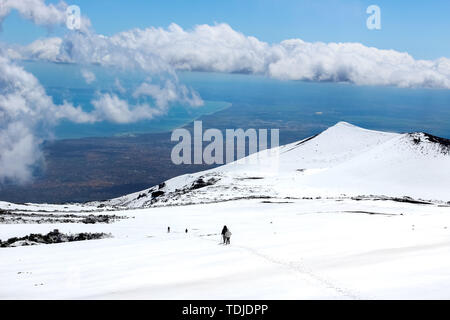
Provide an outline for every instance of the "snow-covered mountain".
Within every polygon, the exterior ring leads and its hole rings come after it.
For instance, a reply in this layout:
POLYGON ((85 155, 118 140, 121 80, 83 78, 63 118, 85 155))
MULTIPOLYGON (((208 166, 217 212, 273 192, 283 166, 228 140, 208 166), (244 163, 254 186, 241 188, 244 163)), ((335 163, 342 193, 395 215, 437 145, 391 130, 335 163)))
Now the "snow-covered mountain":
POLYGON ((446 202, 450 200, 450 140, 440 138, 424 133, 406 133, 402 134, 369 130, 358 127, 345 122, 340 122, 314 137, 274 149, 262 151, 240 160, 211 170, 180 176, 146 190, 107 201, 104 205, 134 208, 171 205, 180 205, 217 202, 247 198, 259 198, 358 197, 356 196, 402 198, 406 197, 431 201, 446 202))

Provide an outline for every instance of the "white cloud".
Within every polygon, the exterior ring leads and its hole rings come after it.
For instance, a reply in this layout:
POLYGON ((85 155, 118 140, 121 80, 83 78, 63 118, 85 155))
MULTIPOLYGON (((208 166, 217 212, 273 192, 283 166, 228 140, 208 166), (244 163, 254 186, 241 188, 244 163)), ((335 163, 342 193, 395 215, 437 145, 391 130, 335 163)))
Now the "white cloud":
MULTIPOLYGON (((14 10, 18 11, 21 16, 37 25, 51 27, 55 25, 65 25, 66 21, 66 10, 68 6, 65 2, 61 1, 57 4, 46 4, 44 0, 0 0, 0 26, 8 15, 14 10)), ((81 30, 85 31, 90 28, 91 24, 88 18, 81 16, 81 30)))
POLYGON ((135 29, 117 34, 109 38, 111 42, 125 48, 133 48, 140 51, 150 52, 161 57, 165 61, 177 69, 228 72, 260 73, 264 71, 271 54, 269 45, 253 37, 248 37, 234 30, 227 24, 207 25, 196 26, 192 31, 186 31, 175 24, 171 24, 167 30, 161 28, 135 29))
POLYGON ((50 37, 52 38, 39 39, 33 42, 24 49, 26 50, 22 50, 22 54, 26 56, 28 59, 37 60, 41 60, 54 61, 55 57, 59 55, 60 48, 63 42, 61 38, 55 37, 50 37))
POLYGON ((365 46, 358 43, 310 43, 299 40, 287 40, 276 46, 278 57, 273 63, 269 64, 267 72, 269 76, 280 79, 293 80, 348 82, 360 85, 386 85, 402 87, 425 87, 450 88, 450 68, 444 66, 449 64, 450 60, 445 58, 432 61, 416 60, 408 54, 390 50, 382 50, 365 46))
POLYGON ((96 80, 96 76, 95 75, 92 71, 85 69, 81 69, 81 74, 87 84, 91 84, 92 83, 96 80))
POLYGON ((19 121, 6 124, 2 124, 0 131, 0 148, 2 151, 0 155, 0 182, 1 182, 7 179, 17 181, 20 183, 24 183, 30 179, 32 174, 32 167, 42 156, 38 147, 40 141, 35 136, 30 130, 30 128, 24 123, 19 121))
POLYGON ((135 106, 130 106, 126 100, 120 99, 117 95, 106 93, 104 94, 99 94, 98 98, 92 101, 95 108, 94 114, 95 114, 97 118, 106 120, 117 123, 130 123, 138 121, 151 119, 158 115, 162 114, 161 110, 155 108, 151 108, 148 104, 139 104, 135 106))
POLYGON ((134 91, 133 96, 137 98, 144 96, 150 97, 154 99, 157 106, 161 109, 166 109, 170 103, 178 101, 183 102, 192 106, 198 107, 203 105, 203 101, 197 93, 188 89, 187 87, 183 85, 177 84, 170 80, 166 80, 164 86, 146 83, 143 83, 134 91))
POLYGON ((38 146, 42 139, 46 137, 48 132, 44 130, 52 127, 62 119, 68 119, 75 122, 93 122, 97 120, 93 115, 83 112, 81 108, 65 102, 61 105, 55 105, 38 81, 34 76, 4 57, 0 56, 0 175, 0 183, 6 179, 11 179, 23 182, 31 176, 32 166, 41 156, 38 146))
POLYGON ((61 3, 56 6, 52 4, 46 5, 43 0, 0 0, 0 22, 2 22, 4 18, 10 14, 11 10, 15 9, 19 12, 22 17, 31 21, 37 25, 45 25, 64 24, 66 16, 65 13, 66 4, 61 3))

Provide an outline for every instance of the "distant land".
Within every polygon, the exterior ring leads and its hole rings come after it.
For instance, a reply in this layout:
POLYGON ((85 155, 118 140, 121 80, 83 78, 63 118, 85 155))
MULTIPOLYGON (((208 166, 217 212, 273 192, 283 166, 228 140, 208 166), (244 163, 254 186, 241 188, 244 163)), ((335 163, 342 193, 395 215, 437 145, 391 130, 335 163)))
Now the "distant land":
MULTIPOLYGON (((280 144, 287 144, 316 134, 343 120, 359 126, 375 130, 399 132, 410 132, 421 131, 445 138, 450 138, 450 92, 446 90, 414 89, 357 86, 335 83, 315 83, 295 81, 279 81, 257 76, 188 72, 179 74, 182 82, 198 91, 205 101, 227 101, 228 105, 222 104, 218 111, 192 117, 202 119, 204 128, 232 129, 241 128, 280 128, 280 144)), ((121 132, 108 131, 104 137, 89 137, 89 132, 82 132, 85 138, 48 141, 43 146, 45 161, 36 172, 35 179, 29 184, 21 186, 6 184, 0 186, 0 200, 13 202, 60 203, 109 199, 141 190, 182 174, 201 171, 211 167, 204 165, 189 165, 175 166, 170 159, 171 149, 176 143, 170 142, 170 132, 153 132, 149 126, 149 133, 120 136, 121 132)), ((70 132, 61 127, 57 132, 71 136, 70 132)), ((168 124, 160 123, 160 129, 168 124)), ((185 119, 177 125, 186 124, 185 119)))
MULTIPOLYGON (((36 171, 36 177, 32 183, 23 186, 13 185, 3 185, 0 189, 0 200, 19 203, 31 202, 38 203, 53 203, 82 202, 96 200, 104 200, 141 190, 179 175, 201 171, 216 166, 198 165, 174 165, 171 161, 171 151, 176 142, 170 142, 171 132, 161 133, 142 134, 128 137, 93 137, 89 138, 56 140, 51 142, 46 142, 43 147, 45 159, 41 169, 36 171)), ((262 122, 257 119, 239 122, 226 118, 228 112, 222 111, 214 115, 201 117, 205 131, 208 127, 221 129, 238 127, 247 128, 261 128, 272 127, 273 123, 262 122)), ((280 143, 285 144, 319 131, 320 124, 294 127, 289 130, 283 130, 280 137, 280 143)), ((185 127, 192 130, 192 124, 185 127)))

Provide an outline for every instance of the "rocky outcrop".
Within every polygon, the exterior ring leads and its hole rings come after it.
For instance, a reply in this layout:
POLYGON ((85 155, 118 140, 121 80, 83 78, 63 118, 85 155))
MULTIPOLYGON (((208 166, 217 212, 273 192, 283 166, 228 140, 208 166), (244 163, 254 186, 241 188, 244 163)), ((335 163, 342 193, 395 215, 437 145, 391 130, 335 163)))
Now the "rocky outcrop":
POLYGON ((17 237, 11 238, 5 241, 0 241, 0 247, 2 248, 24 246, 36 245, 45 244, 51 244, 69 242, 77 241, 94 240, 108 238, 113 236, 111 234, 101 233, 89 233, 67 234, 62 233, 57 229, 44 235, 40 234, 31 234, 27 236, 19 238, 17 237))

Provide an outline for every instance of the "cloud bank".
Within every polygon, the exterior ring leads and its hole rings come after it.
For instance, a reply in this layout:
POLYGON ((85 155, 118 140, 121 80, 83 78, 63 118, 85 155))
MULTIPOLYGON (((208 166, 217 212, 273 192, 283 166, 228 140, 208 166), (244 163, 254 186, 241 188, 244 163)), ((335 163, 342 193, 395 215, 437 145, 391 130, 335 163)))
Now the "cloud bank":
POLYGON ((76 107, 67 102, 60 105, 55 105, 50 97, 46 95, 45 90, 34 76, 0 55, 0 178, 1 183, 7 179, 24 182, 31 177, 32 165, 40 159, 41 155, 38 145, 48 133, 47 129, 62 119, 67 118, 79 123, 96 121, 94 117, 82 111, 80 107, 76 107))
POLYGON ((70 34, 59 42, 59 50, 54 49, 58 44, 55 39, 49 39, 47 44, 41 40, 23 49, 25 56, 60 62, 74 62, 85 61, 98 64, 120 66, 128 68, 141 68, 150 72, 173 72, 173 70, 183 70, 259 74, 278 79, 333 82, 345 82, 361 85, 384 85, 402 87, 450 88, 450 59, 444 58, 433 60, 417 60, 407 53, 393 50, 385 50, 365 46, 359 43, 338 43, 306 42, 300 39, 290 39, 272 45, 234 30, 228 24, 200 25, 189 31, 184 30, 176 24, 171 24, 167 29, 159 28, 135 29, 119 33, 110 37, 94 34, 70 34))
MULTIPOLYGON (((97 64, 128 69, 140 69, 152 74, 161 74, 170 75, 172 82, 177 83, 176 70, 184 70, 260 74, 277 79, 288 80, 347 82, 359 85, 385 85, 403 87, 450 88, 450 59, 444 58, 433 60, 417 60, 407 53, 393 50, 385 50, 365 46, 359 43, 340 43, 306 42, 300 39, 291 39, 273 44, 266 43, 254 37, 245 35, 233 29, 227 24, 199 25, 190 30, 185 30, 175 24, 171 24, 167 29, 161 28, 134 29, 107 36, 97 34, 91 29, 89 20, 85 17, 86 25, 81 31, 69 32, 62 38, 55 37, 38 40, 9 54, 24 59, 31 59, 84 64, 97 64)), ((0 0, 3 4, 0 11, 0 22, 14 9, 26 18, 40 25, 64 25, 66 4, 62 2, 57 5, 47 4, 42 0, 0 0)))

